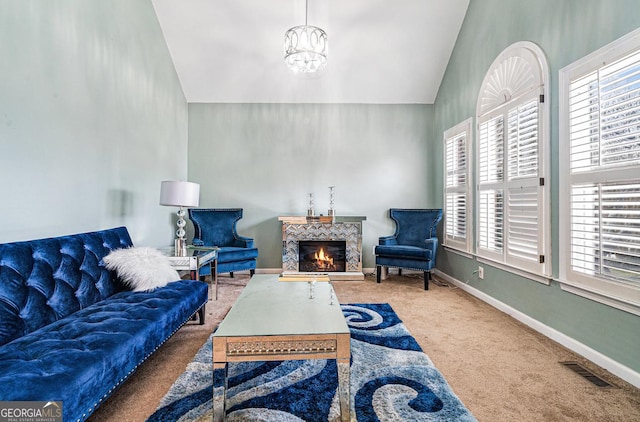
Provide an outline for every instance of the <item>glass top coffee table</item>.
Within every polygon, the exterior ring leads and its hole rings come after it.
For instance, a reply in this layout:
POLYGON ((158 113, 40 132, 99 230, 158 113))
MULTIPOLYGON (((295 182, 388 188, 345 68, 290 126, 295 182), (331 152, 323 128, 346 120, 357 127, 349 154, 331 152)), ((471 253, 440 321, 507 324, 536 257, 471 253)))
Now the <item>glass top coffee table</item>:
MULTIPOLYGON (((226 415, 225 406, 227 382, 227 362, 320 359, 337 359, 341 421, 350 421, 349 381, 350 377, 350 333, 339 303, 333 294, 332 287, 328 282, 315 282, 313 298, 310 298, 310 285, 304 281, 279 281, 276 274, 261 274, 253 276, 229 312, 213 335, 213 359, 214 377, 223 376, 223 394, 214 396, 214 421, 223 421, 226 415)), ((220 385, 219 380, 214 380, 214 385, 220 385)))

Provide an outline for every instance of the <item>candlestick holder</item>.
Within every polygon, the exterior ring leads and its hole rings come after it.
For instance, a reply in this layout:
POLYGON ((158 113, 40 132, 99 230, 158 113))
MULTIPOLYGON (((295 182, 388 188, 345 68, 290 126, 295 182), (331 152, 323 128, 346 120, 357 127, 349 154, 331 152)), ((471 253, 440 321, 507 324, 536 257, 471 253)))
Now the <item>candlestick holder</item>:
POLYGON ((328 215, 331 216, 335 216, 334 201, 334 190, 335 186, 329 186, 330 194, 330 205, 328 211, 328 215))
POLYGON ((313 194, 311 193, 308 194, 309 200, 308 208, 307 212, 307 216, 315 216, 314 203, 313 198, 313 194))

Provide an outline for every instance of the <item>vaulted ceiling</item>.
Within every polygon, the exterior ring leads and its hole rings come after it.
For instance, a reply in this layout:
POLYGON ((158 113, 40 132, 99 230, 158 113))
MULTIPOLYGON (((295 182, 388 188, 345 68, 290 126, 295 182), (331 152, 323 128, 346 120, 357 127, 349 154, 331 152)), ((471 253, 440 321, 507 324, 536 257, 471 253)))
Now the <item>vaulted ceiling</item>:
POLYGON ((187 101, 191 103, 325 103, 430 104, 434 102, 449 59, 467 10, 469 0, 308 0, 308 24, 322 28, 328 35, 328 64, 324 70, 312 77, 295 75, 287 69, 283 59, 284 34, 287 29, 305 23, 305 0, 152 0, 159 21, 187 101))

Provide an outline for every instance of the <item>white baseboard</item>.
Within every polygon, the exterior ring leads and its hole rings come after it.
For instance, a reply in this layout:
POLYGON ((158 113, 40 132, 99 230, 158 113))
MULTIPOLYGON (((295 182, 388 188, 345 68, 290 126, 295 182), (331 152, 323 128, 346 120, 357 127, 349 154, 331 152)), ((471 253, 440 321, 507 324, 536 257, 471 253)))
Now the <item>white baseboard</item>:
POLYGON ((458 287, 526 325, 540 333, 564 346, 633 385, 640 388, 640 374, 632 369, 591 348, 588 346, 552 328, 498 300, 491 296, 438 270, 434 270, 434 275, 458 287))

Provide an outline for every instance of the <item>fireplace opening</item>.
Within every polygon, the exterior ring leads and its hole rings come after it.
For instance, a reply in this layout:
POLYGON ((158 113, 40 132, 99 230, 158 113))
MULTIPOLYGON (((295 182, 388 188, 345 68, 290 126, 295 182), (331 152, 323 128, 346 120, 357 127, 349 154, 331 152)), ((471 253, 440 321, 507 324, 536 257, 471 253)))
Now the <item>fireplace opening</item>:
POLYGON ((299 272, 346 272, 346 241, 342 241, 299 241, 299 272))

